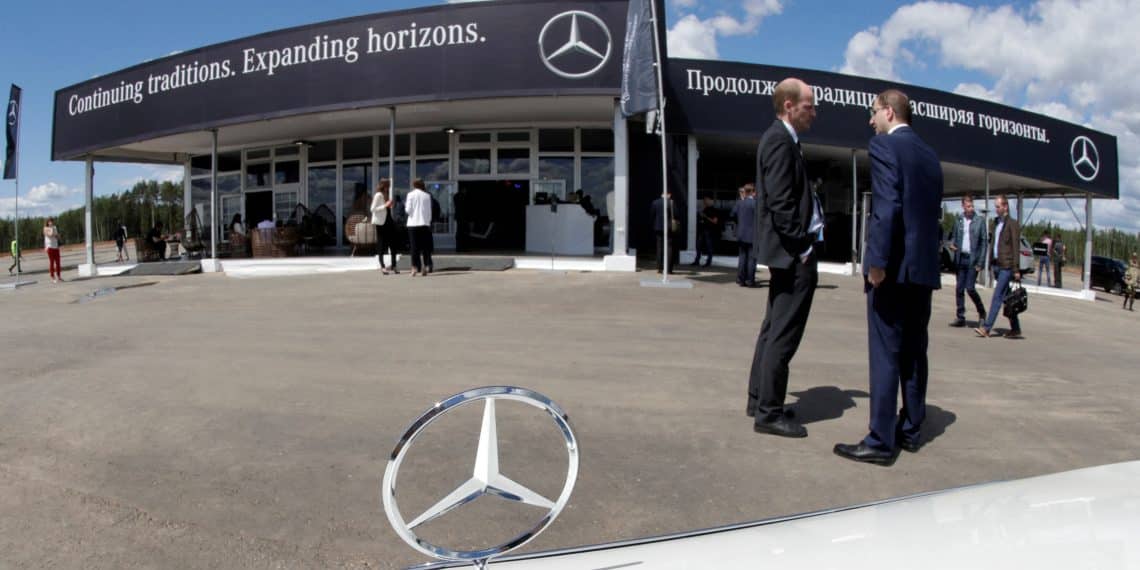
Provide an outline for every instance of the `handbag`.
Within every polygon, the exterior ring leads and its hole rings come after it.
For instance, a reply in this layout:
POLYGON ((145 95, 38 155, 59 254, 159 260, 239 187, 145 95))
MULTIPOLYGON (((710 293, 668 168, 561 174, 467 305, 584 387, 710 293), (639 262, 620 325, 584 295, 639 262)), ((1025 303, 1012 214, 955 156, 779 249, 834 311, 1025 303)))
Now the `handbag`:
POLYGON ((680 230, 680 222, 676 219, 672 219, 670 222, 670 233, 678 233, 680 230))
POLYGON ((1003 315, 1008 318, 1018 315, 1024 312, 1028 309, 1028 294, 1026 289, 1019 284, 1008 292, 1003 301, 1003 315))

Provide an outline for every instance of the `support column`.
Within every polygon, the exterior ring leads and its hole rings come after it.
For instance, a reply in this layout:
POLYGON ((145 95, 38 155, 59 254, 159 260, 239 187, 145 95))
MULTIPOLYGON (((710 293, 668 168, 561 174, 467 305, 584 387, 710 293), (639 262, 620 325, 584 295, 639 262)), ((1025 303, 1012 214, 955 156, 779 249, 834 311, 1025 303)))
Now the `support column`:
POLYGON ((1085 226, 1086 232, 1083 271, 1083 294, 1087 297, 1091 297, 1093 294, 1091 290, 1091 261, 1093 253, 1093 218, 1092 209, 1093 203, 1091 193, 1086 193, 1086 213, 1085 226))
POLYGON ((85 162, 85 250, 85 263, 78 268, 78 272, 81 277, 94 277, 97 272, 94 256, 93 227, 93 179, 94 175, 93 158, 88 156, 85 162))
POLYGON ((210 258, 216 260, 217 258, 217 239, 219 234, 218 217, 217 176, 218 160, 218 134, 217 129, 212 129, 211 178, 211 207, 210 222, 211 230, 210 243, 211 251, 210 258))
MULTIPOLYGON (((212 144, 211 149, 211 179, 210 202, 210 218, 209 222, 210 230, 209 242, 210 246, 210 255, 208 259, 202 259, 200 265, 204 273, 215 273, 221 271, 221 266, 217 254, 217 243, 220 230, 218 226, 218 213, 219 203, 217 193, 218 142, 218 134, 217 129, 211 129, 212 144)), ((198 228, 199 234, 202 228, 198 228)), ((193 236, 197 239, 201 236, 193 236)))
POLYGON ((689 135, 687 139, 688 146, 687 153, 688 158, 687 165, 687 184, 688 202, 687 223, 688 227, 687 238, 687 250, 696 255, 696 244, 697 210, 699 202, 697 194, 697 163, 699 156, 697 140, 695 136, 689 135))
POLYGON ((852 270, 854 274, 858 274, 860 269, 857 265, 860 261, 859 256, 859 250, 857 237, 858 225, 858 201, 857 149, 852 148, 851 153, 852 181, 851 242, 851 256, 852 270))
POLYGON ((636 271, 636 257, 628 255, 629 187, 629 150, 627 121, 622 115, 619 101, 615 100, 613 116, 614 150, 614 211, 610 212, 613 249, 612 253, 604 257, 604 266, 607 271, 636 271))
POLYGON ((993 278, 990 269, 990 260, 992 256, 992 246, 991 239, 996 239, 996 236, 989 236, 989 230, 990 226, 989 219, 989 212, 991 211, 990 196, 990 174, 987 169, 984 174, 985 180, 985 212, 983 220, 985 225, 987 239, 985 240, 987 251, 984 257, 984 271, 985 275, 984 282, 987 287, 993 287, 993 278))

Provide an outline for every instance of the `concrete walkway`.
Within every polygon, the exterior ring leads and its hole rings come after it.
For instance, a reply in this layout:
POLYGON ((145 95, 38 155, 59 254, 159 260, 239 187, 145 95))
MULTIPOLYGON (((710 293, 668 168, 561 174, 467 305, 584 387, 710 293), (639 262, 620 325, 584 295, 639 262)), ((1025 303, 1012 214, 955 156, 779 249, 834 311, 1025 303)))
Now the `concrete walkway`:
MULTIPOLYGON (((803 347, 792 366, 791 391, 811 436, 795 441, 754 434, 743 409, 747 373, 767 291, 735 287, 731 271, 714 269, 687 276, 697 284, 692 290, 643 289, 638 274, 529 271, 440 273, 423 279, 364 272, 241 281, 218 275, 140 278, 117 277, 29 287, 0 294, 0 334, 5 372, 0 378, 0 567, 169 568, 395 568, 424 561, 391 532, 377 499, 387 453, 409 422, 439 398, 479 385, 514 384, 545 392, 568 411, 581 442, 582 468, 577 489, 562 517, 528 548, 547 549, 705 527, 998 479, 1013 478, 1140 458, 1137 314, 1120 310, 1117 296, 1093 303, 1037 297, 1023 320, 1026 340, 984 339, 944 326, 953 316, 953 290, 936 292, 932 329, 929 443, 918 455, 905 455, 890 469, 853 464, 832 456, 832 444, 860 439, 867 422, 864 300, 859 279, 823 274, 803 347), (108 292, 113 286, 150 285, 108 292)), ((423 509, 471 472, 479 409, 450 415, 409 461, 400 499, 408 513, 423 509)), ((561 458, 546 424, 520 410, 504 409, 499 419, 504 472, 546 494, 561 484, 561 458)), ((519 526, 520 513, 488 500, 428 530, 435 541, 462 543, 519 526)))

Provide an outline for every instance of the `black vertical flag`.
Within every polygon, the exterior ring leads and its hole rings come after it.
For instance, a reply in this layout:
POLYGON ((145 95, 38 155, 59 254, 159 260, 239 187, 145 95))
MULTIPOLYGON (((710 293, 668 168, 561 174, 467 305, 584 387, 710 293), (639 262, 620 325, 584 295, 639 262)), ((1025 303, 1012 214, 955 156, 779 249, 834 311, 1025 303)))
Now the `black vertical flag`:
POLYGON ((623 116, 628 117, 659 108, 659 98, 657 77, 654 63, 656 59, 654 42, 655 42, 651 2, 657 0, 629 0, 622 66, 622 84, 621 107, 623 116))
POLYGON ((6 156, 3 179, 17 179, 18 155, 18 138, 20 115, 21 88, 12 83, 9 101, 6 110, 6 131, 7 139, 6 156))

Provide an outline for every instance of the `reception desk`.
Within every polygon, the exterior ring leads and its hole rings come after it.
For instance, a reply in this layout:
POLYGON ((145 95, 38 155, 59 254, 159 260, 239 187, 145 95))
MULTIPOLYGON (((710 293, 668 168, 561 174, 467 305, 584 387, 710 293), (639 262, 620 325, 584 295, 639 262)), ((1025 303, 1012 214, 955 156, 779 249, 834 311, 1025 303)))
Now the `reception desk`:
POLYGON ((527 207, 526 216, 526 251, 536 253, 552 253, 562 255, 593 255, 594 218, 586 213, 579 204, 557 204, 557 211, 552 213, 550 205, 532 205, 527 207))

